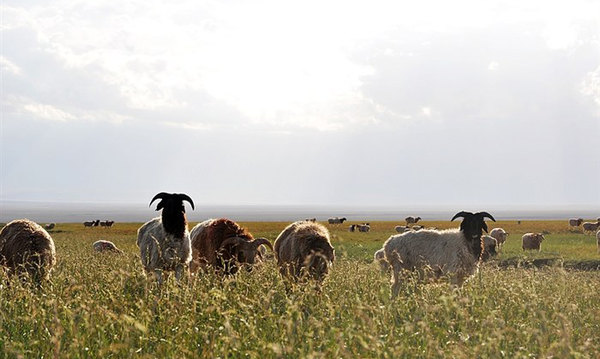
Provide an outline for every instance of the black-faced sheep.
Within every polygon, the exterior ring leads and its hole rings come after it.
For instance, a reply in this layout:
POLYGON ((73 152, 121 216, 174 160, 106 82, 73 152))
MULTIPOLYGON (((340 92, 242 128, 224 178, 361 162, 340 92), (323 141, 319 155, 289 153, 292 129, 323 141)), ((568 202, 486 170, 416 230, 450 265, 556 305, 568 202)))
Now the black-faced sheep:
POLYGON ((541 249, 541 244, 543 240, 545 240, 544 236, 540 233, 527 233, 522 236, 522 249, 525 250, 536 250, 540 251, 541 249))
POLYGON ((40 285, 42 281, 48 279, 50 272, 56 261, 56 253, 53 240, 46 230, 36 223, 26 219, 10 221, 0 232, 0 265, 6 268, 9 275, 15 274, 20 275, 28 274, 32 278, 34 282, 40 285))
POLYGON ((345 217, 340 217, 342 218, 336 217, 331 217, 333 218, 329 218, 328 221, 329 224, 343 224, 343 222, 347 220, 345 217))
POLYGON ((583 231, 585 232, 589 231, 590 232, 595 232, 600 226, 600 220, 596 220, 598 221, 596 223, 590 222, 584 222, 582 226, 583 227, 583 231))
POLYGON ((369 232, 371 228, 369 223, 365 223, 363 224, 359 224, 358 227, 359 232, 369 232))
POLYGON ((96 252, 111 252, 116 253, 123 254, 123 251, 118 248, 117 247, 114 243, 106 240, 99 240, 95 242, 92 244, 93 248, 96 252))
POLYGON ((143 267, 147 274, 153 273, 161 285, 163 281, 162 276, 163 272, 175 271, 176 280, 180 280, 187 271, 192 257, 190 239, 183 201, 189 202, 193 210, 194 206, 192 199, 185 194, 172 194, 161 192, 151 200, 150 205, 156 200, 160 199, 156 209, 157 211, 162 209, 162 215, 144 224, 138 229, 137 244, 140 249, 140 254, 143 267))
POLYGON ((335 252, 333 247, 330 242, 330 238, 329 231, 323 226, 317 223, 298 221, 287 226, 279 235, 275 241, 274 245, 274 249, 281 275, 297 280, 306 276, 321 282, 329 272, 329 269, 335 259, 335 252))
POLYGON ((115 222, 110 220, 100 221, 100 226, 108 228, 111 228, 113 225, 114 223, 115 222))
POLYGON ((411 228, 407 226, 403 226, 399 225, 394 227, 395 231, 399 233, 403 233, 411 230, 411 228))
POLYGON ((54 223, 49 223, 47 224, 43 227, 47 230, 53 230, 55 228, 56 224, 54 223))
POLYGON ((247 230, 236 223, 228 219, 220 218, 222 219, 210 219, 196 225, 191 231, 192 251, 193 257, 191 267, 193 273, 200 267, 206 267, 210 266, 225 274, 235 274, 241 265, 245 265, 249 271, 257 261, 262 261, 263 252, 260 248, 264 246, 268 247, 273 250, 271 243, 265 238, 255 238, 247 230))
POLYGON ((483 249, 482 230, 488 231, 484 218, 495 220, 488 212, 471 213, 462 211, 456 214, 452 219, 463 218, 459 229, 454 229, 441 231, 425 229, 418 231, 412 231, 392 236, 384 243, 385 258, 393 269, 392 297, 397 297, 401 283, 401 271, 406 270, 418 270, 422 272, 425 267, 429 266, 437 277, 446 274, 450 275, 452 284, 460 285, 477 270, 483 249))
POLYGON ((510 233, 506 232, 503 228, 495 228, 490 231, 490 236, 496 239, 498 244, 499 248, 503 246, 503 245, 506 241, 509 234, 510 233))

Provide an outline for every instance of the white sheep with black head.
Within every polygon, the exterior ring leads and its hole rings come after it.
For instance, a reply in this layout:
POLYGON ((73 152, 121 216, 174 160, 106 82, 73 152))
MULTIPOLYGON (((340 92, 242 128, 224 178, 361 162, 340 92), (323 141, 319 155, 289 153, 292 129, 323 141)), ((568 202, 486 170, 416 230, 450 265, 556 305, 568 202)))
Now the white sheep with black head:
POLYGON ((412 231, 391 236, 384 244, 385 258, 392 268, 392 297, 397 297, 401 284, 401 272, 405 270, 412 271, 417 270, 421 273, 428 265, 437 277, 444 275, 449 275, 453 285, 460 286, 469 277, 477 271, 483 250, 482 231, 488 231, 484 218, 495 220, 489 213, 485 212, 474 213, 462 211, 453 216, 452 221, 460 217, 464 218, 459 229, 441 230, 424 229, 419 231, 412 231))
POLYGON ((159 283, 163 282, 163 271, 166 275, 173 270, 178 281, 188 272, 192 256, 190 234, 188 230, 183 201, 188 201, 194 210, 194 204, 191 198, 185 194, 172 194, 161 192, 151 200, 150 205, 156 200, 161 199, 156 208, 157 212, 162 209, 161 217, 154 218, 140 227, 138 231, 137 244, 140 249, 140 254, 143 267, 147 274, 154 273, 159 283))

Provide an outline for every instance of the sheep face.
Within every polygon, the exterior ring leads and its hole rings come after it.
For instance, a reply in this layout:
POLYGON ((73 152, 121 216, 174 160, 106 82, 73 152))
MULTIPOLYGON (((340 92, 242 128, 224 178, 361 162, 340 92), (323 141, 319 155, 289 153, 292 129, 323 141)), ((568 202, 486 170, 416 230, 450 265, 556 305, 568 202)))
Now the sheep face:
POLYGON ((488 232, 488 227, 484 220, 485 218, 489 218, 494 221, 496 220, 487 212, 479 212, 474 214, 470 212, 461 211, 454 216, 451 221, 459 217, 464 218, 460 225, 460 230, 464 235, 467 241, 471 242, 471 251, 474 256, 479 257, 483 251, 483 243, 481 238, 483 231, 488 232))
POLYGON ((264 238, 258 238, 252 241, 248 241, 246 238, 238 237, 232 237, 225 240, 221 245, 220 254, 221 260, 226 273, 235 274, 238 270, 240 265, 244 266, 249 273, 252 269, 254 264, 262 261, 262 254, 260 248, 262 244, 268 247, 272 250, 272 245, 264 238))
POLYGON ((335 252, 333 247, 326 248, 315 250, 311 250, 305 257, 304 265, 304 269, 309 277, 318 281, 322 281, 328 274, 333 261, 335 260, 335 252))

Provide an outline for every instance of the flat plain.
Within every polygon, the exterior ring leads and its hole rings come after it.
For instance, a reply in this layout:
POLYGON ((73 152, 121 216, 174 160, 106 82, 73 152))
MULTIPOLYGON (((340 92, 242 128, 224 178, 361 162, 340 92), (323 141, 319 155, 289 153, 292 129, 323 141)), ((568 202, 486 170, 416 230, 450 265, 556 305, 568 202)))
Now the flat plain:
MULTIPOLYGON (((251 272, 242 271, 233 277, 223 278, 211 272, 194 276, 179 284, 171 277, 161 289, 143 274, 136 244, 136 231, 141 223, 116 223, 113 228, 85 228, 81 223, 58 223, 50 233, 55 240, 58 262, 49 281, 40 290, 4 277, 0 290, 0 358, 130 358, 162 358, 173 357, 208 358, 328 358, 335 357, 394 358, 398 357, 443 358, 505 357, 510 358, 600 358, 600 259, 594 235, 569 228, 566 221, 488 221, 489 228, 502 227, 511 234, 498 256, 486 264, 461 289, 454 289, 445 281, 422 283, 408 275, 398 298, 390 300, 390 275, 382 273, 371 257, 401 222, 371 222, 370 233, 348 233, 348 224, 329 226, 337 256, 330 275, 319 293, 310 285, 298 286, 287 292, 273 259, 268 259, 251 272), (522 252, 521 235, 527 232, 544 232, 546 237, 540 252, 522 252), (92 243, 100 239, 110 240, 125 251, 125 255, 99 254, 92 251, 92 243)), ((272 242, 288 222, 239 222, 257 236, 264 236, 272 242)), ((446 221, 424 222, 425 227, 454 228, 459 223, 446 221)))

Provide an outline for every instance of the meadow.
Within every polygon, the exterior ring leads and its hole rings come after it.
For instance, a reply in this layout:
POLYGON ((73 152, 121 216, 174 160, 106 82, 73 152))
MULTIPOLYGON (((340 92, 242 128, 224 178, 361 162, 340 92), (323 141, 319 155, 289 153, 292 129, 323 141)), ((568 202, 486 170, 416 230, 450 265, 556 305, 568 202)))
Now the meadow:
MULTIPOLYGON (((565 221, 500 221, 488 225, 505 229, 511 234, 500 254, 487 264, 460 289, 451 288, 445 281, 423 284, 408 276, 398 298, 390 300, 390 278, 372 262, 372 255, 395 230, 393 222, 371 222, 371 233, 349 233, 346 225, 329 225, 337 257, 330 275, 319 293, 311 285, 297 286, 288 292, 272 258, 249 272, 242 271, 232 278, 223 278, 211 272, 192 277, 180 284, 171 277, 161 289, 143 274, 135 242, 138 223, 116 223, 113 228, 84 228, 81 223, 59 224, 50 232, 55 241, 58 260, 50 281, 40 290, 5 278, 0 289, 0 358, 165 358, 178 357, 201 358, 395 358, 399 357, 430 358, 600 358, 600 258, 594 236, 570 229, 565 221), (546 232, 541 252, 522 252, 520 238, 524 232, 546 232), (98 254, 93 252, 91 244, 98 239, 112 240, 126 255, 98 254), (551 263, 545 267, 530 263, 551 263), (581 262, 587 270, 576 269, 581 262)), ((263 236, 272 241, 288 223, 278 222, 241 222, 256 236, 263 236)), ((423 225, 441 228, 457 227, 458 222, 423 222, 423 225)))

